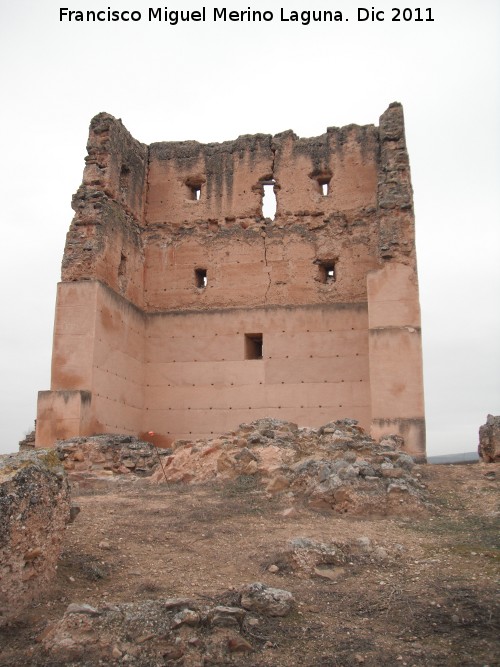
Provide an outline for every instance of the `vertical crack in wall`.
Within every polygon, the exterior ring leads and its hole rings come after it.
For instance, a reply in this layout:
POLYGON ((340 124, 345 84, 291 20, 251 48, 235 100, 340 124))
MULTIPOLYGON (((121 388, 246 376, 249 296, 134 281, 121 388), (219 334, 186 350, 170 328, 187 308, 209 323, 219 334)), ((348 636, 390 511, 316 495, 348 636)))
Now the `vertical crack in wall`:
POLYGON ((149 145, 147 146, 146 165, 145 170, 146 170, 144 182, 143 202, 142 221, 142 225, 145 227, 147 224, 149 204, 150 177, 151 159, 151 150, 149 145))
MULTIPOLYGON (((149 204, 150 188, 150 179, 151 157, 151 148, 149 144, 147 147, 146 166, 146 175, 144 185, 143 215, 142 226, 144 230, 148 227, 149 204)), ((146 245, 144 241, 145 237, 141 234, 142 240, 142 251, 143 255, 142 270, 142 302, 144 307, 146 307, 146 286, 147 274, 146 249, 146 245)))
POLYGON ((268 266, 267 253, 267 234, 264 230, 263 234, 264 260, 265 266, 265 270, 268 276, 268 283, 266 289, 264 297, 264 303, 266 306, 269 291, 271 287, 271 271, 268 266))

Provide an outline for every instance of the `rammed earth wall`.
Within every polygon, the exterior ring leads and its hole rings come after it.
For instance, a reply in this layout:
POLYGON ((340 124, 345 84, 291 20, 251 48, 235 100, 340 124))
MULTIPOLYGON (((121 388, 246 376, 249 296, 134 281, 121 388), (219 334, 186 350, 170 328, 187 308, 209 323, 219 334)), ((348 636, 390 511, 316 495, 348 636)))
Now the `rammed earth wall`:
POLYGON ((73 199, 75 215, 68 233, 57 300, 51 390, 39 394, 36 446, 52 445, 56 439, 107 432, 130 433, 166 446, 177 438, 208 437, 260 417, 272 416, 311 426, 346 417, 355 418, 376 437, 388 432, 404 435, 407 450, 418 457, 425 454, 425 439, 419 302, 415 250, 413 203, 402 107, 395 103, 381 116, 379 126, 330 128, 321 136, 303 140, 290 131, 277 135, 246 135, 225 143, 165 142, 145 146, 132 138, 120 121, 103 112, 92 119, 83 182, 73 199), (277 208, 273 221, 261 211, 265 185, 274 190, 277 208))

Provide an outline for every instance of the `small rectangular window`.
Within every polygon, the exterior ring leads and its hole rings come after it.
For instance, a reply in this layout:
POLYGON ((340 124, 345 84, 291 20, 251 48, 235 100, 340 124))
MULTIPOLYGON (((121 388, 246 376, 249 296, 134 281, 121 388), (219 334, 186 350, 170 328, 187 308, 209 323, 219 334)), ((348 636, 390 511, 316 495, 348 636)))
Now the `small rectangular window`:
POLYGON ((332 261, 323 261, 318 264, 320 276, 320 281, 325 284, 333 283, 336 279, 335 263, 332 259, 332 261))
POLYGON ((195 270, 195 284, 197 288, 202 289, 206 288, 207 286, 208 279, 207 278, 207 270, 205 269, 198 268, 196 269, 195 270))
POLYGON ((316 170, 309 174, 311 179, 315 182, 315 188, 322 196, 327 197, 330 192, 330 185, 332 177, 330 170, 320 171, 316 170))
POLYGON ((245 334, 245 359, 263 359, 263 337, 262 333, 252 333, 250 334, 245 334))
POLYGON ((187 188, 186 196, 190 199, 195 201, 199 201, 201 199, 202 189, 205 180, 202 176, 196 175, 197 176, 192 176, 185 180, 185 184, 187 188))

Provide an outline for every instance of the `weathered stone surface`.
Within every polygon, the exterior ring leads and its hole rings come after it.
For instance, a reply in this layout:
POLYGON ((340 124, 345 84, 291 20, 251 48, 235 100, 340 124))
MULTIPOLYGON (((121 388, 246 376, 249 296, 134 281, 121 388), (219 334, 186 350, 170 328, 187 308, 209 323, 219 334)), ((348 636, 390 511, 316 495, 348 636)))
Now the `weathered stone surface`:
POLYGON ((172 627, 176 628, 182 625, 195 626, 199 624, 201 619, 200 614, 192 609, 187 608, 182 610, 175 615, 173 619, 172 627))
POLYGON ((241 624, 246 614, 246 611, 238 607, 233 607, 219 606, 211 610, 208 616, 208 621, 212 626, 235 627, 239 627, 241 624))
POLYGON ((84 603, 70 605, 61 619, 51 623, 37 639, 41 647, 40 664, 106 664, 120 660, 142 667, 153 665, 176 665, 181 664, 192 667, 208 664, 220 665, 229 664, 227 660, 228 654, 249 652, 255 649, 242 635, 242 623, 247 611, 241 607, 211 606, 198 605, 191 600, 178 598, 169 600, 153 600, 131 603, 106 604, 96 608, 84 603))
POLYGON ((36 431, 34 430, 24 436, 26 437, 23 440, 19 441, 19 451, 26 450, 31 450, 35 448, 36 431))
POLYGON ((270 616, 286 616, 292 609, 295 603, 293 595, 288 591, 271 587, 259 582, 255 582, 244 587, 241 592, 241 606, 247 610, 261 613, 270 616))
POLYGON ((151 443, 142 441, 135 437, 113 434, 103 434, 98 436, 86 437, 80 437, 57 442, 55 449, 59 458, 72 481, 79 481, 131 473, 138 476, 147 477, 159 466, 160 457, 167 457, 172 451, 154 447, 151 443))
POLYGON ((349 565, 367 565, 377 561, 397 560, 401 555, 398 549, 375 544, 367 537, 358 538, 350 541, 342 541, 320 542, 314 539, 305 537, 297 537, 291 539, 276 552, 274 559, 284 570, 293 572, 298 578, 308 578, 314 576, 334 580, 344 575, 349 565))
POLYGON ((0 456, 0 626, 16 619, 23 610, 47 590, 54 577, 66 525, 70 519, 70 497, 67 478, 54 451, 39 450, 35 452, 24 451, 18 454, 0 456))
POLYGON ((487 463, 500 461, 500 416, 488 415, 486 423, 479 428, 479 443, 478 452, 481 459, 487 463))
POLYGON ((71 603, 67 608, 66 613, 69 614, 83 614, 93 616, 97 616, 100 612, 96 608, 91 606, 92 605, 84 604, 71 603))

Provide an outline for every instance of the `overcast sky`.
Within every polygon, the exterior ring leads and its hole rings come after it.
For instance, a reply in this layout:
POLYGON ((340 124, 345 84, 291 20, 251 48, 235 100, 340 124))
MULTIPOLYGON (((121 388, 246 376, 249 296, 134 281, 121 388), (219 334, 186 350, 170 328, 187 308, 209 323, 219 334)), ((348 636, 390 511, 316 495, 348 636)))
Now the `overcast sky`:
MULTIPOLYGON (((427 6, 434 21, 393 22, 391 7, 405 8, 405 2, 334 2, 285 2, 285 17, 293 10, 340 10, 349 21, 305 24, 280 21, 281 2, 261 0, 249 7, 274 12, 273 22, 212 22, 214 4, 207 4, 207 21, 176 25, 148 21, 148 7, 158 7, 152 0, 81 1, 65 0, 0 0, 1 144, 2 299, 0 421, 0 452, 16 451, 19 439, 33 427, 38 390, 50 388, 50 364, 55 297, 66 233, 72 217, 71 197, 81 183, 89 121, 97 112, 106 111, 121 119, 133 136, 145 143, 166 140, 224 141, 255 132, 275 133, 292 128, 300 137, 322 134, 328 126, 375 123, 391 101, 403 102, 414 190, 423 335, 428 454, 476 450, 478 429, 489 413, 500 414, 500 2, 496 0, 425 0, 420 17, 428 18, 427 6), (102 9, 141 11, 142 21, 90 23, 59 21, 60 6, 73 10, 102 9), (385 10, 385 22, 356 21, 358 6, 385 10)), ((250 4, 220 0, 218 7, 244 11, 250 4)), ((179 1, 168 9, 198 10, 204 5, 179 1)))

